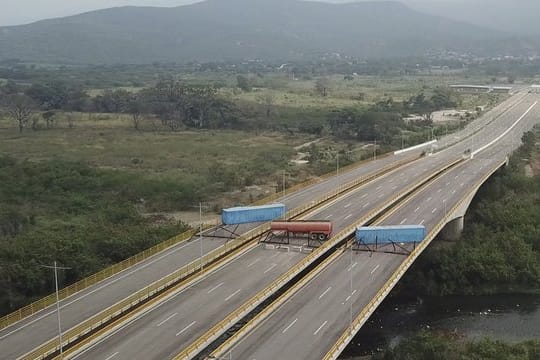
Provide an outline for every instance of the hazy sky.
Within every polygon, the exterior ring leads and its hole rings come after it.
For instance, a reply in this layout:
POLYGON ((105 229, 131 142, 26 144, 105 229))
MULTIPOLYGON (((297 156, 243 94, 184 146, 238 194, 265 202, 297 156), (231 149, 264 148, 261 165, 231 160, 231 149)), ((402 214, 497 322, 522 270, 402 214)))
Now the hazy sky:
MULTIPOLYGON (((176 6, 196 2, 201 0, 0 0, 0 26, 23 24, 43 19, 66 16, 76 14, 87 11, 118 6, 132 5, 137 6, 176 6)), ((350 2, 350 0, 325 0, 329 2, 350 2)), ((461 1, 459 0, 428 0, 431 1, 461 1)), ((416 0, 401 0, 404 2, 413 2, 416 0)))
POLYGON ((87 11, 118 6, 132 5, 137 6, 176 6, 195 2, 198 0, 0 0, 0 26, 22 24, 48 18, 58 17, 76 14, 87 11))

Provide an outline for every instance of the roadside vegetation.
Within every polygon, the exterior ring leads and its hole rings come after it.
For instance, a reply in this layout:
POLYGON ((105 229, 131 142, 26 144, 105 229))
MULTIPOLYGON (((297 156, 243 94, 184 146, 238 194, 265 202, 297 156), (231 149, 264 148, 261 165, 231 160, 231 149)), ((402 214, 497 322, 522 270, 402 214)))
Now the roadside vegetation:
POLYGON ((178 76, 178 67, 164 65, 44 69, 33 66, 2 64, 0 68, 0 211, 0 286, 7 290, 0 295, 0 313, 4 314, 53 291, 52 276, 42 265, 49 265, 55 260, 71 269, 62 273, 61 286, 67 285, 183 231, 187 226, 181 212, 195 212, 194 206, 203 201, 207 213, 217 213, 224 207, 247 204, 319 175, 335 171, 337 165, 342 166, 392 150, 420 143, 464 125, 482 112, 477 106, 492 107, 505 97, 495 95, 456 95, 444 86, 454 78, 418 77, 392 74, 379 80, 372 75, 327 75, 322 72, 340 73, 330 66, 294 67, 284 72, 258 72, 243 65, 226 69, 209 66, 206 71, 190 69, 178 76), (431 113, 436 110, 463 106, 472 109, 469 116, 456 119, 454 123, 434 124, 431 113), (411 113, 419 115, 415 121, 404 121, 411 113))
POLYGON ((540 148, 536 145, 540 140, 540 130, 523 135, 524 145, 513 154, 509 166, 491 178, 480 190, 466 217, 465 229, 461 239, 454 244, 433 244, 418 260, 403 279, 401 290, 419 295, 433 295, 438 296, 466 294, 471 295, 480 295, 498 293, 540 293, 540 204, 540 173, 538 164, 540 160, 540 148))
POLYGON ((46 160, 38 162, 19 160, 6 156, 0 156, 0 284, 2 291, 0 297, 0 314, 4 314, 21 306, 38 297, 51 293, 54 286, 50 270, 41 267, 57 261, 71 269, 61 273, 61 285, 69 284, 133 255, 157 243, 184 231, 187 227, 182 223, 161 217, 147 218, 138 213, 135 205, 143 201, 156 207, 193 191, 184 184, 165 180, 147 179, 116 171, 95 169, 83 164, 56 160, 46 160))
POLYGON ((454 335, 446 334, 439 334, 427 331, 423 331, 416 335, 400 342, 397 346, 382 353, 372 357, 375 360, 430 360, 434 359, 441 360, 474 360, 478 359, 501 360, 534 360, 540 358, 540 340, 529 341, 521 343, 513 344, 487 339, 476 341, 468 341, 454 335))
MULTIPOLYGON (((523 145, 511 157, 509 166, 491 178, 482 188, 473 202, 466 217, 465 230, 460 240, 455 243, 433 243, 408 271, 392 296, 410 296, 414 297, 431 296, 508 294, 540 294, 540 197, 540 128, 523 135, 523 145)), ((414 335, 400 340, 397 345, 371 357, 375 360, 436 359, 446 360, 463 359, 501 359, 530 360, 540 358, 540 341, 536 340, 519 343, 509 343, 487 338, 477 341, 472 341, 453 334, 424 330, 414 335)))

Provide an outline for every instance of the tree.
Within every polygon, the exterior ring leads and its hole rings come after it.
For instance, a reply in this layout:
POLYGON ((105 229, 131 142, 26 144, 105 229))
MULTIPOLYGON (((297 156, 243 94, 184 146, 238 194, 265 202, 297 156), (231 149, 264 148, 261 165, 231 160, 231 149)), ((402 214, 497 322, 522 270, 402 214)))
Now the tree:
POLYGON ((126 99, 124 106, 124 112, 130 114, 132 119, 134 129, 140 130, 140 124, 142 115, 146 110, 146 108, 143 97, 135 94, 126 99))
POLYGON ((252 89, 251 83, 248 77, 247 77, 243 75, 238 75, 237 78, 237 87, 246 92, 250 92, 252 89))
POLYGON ((41 114, 42 118, 46 121, 46 127, 49 128, 53 128, 54 126, 54 118, 56 114, 54 111, 46 111, 41 114))
POLYGON ((328 95, 329 85, 329 79, 325 77, 318 79, 315 84, 315 90, 320 96, 325 97, 328 95))
POLYGON ((424 93, 422 92, 417 95, 412 97, 408 100, 404 102, 404 107, 409 110, 413 111, 421 115, 424 120, 425 124, 431 124, 433 119, 433 113, 436 109, 436 108, 432 101, 426 98, 424 93))
POLYGON ((258 102, 262 104, 265 108, 266 117, 269 118, 271 114, 271 113, 275 100, 274 94, 270 92, 266 92, 265 94, 257 96, 257 98, 258 102))
POLYGON ((25 95, 19 94, 7 96, 7 111, 10 117, 16 121, 20 134, 27 127, 35 106, 31 98, 25 95))

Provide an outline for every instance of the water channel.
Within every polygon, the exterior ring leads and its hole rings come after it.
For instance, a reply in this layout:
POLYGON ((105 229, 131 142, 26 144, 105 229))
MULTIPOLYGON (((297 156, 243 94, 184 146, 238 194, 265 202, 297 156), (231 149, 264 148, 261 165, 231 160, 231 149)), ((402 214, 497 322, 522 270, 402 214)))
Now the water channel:
POLYGON ((441 298, 407 299, 392 298, 383 303, 364 327, 357 335, 342 355, 341 359, 350 359, 372 354, 388 346, 395 346, 402 338, 410 336, 422 329, 428 329, 448 333, 453 333, 469 339, 479 339, 486 337, 513 342, 523 341, 531 339, 540 339, 540 296, 524 295, 497 295, 495 296, 457 296, 441 298))

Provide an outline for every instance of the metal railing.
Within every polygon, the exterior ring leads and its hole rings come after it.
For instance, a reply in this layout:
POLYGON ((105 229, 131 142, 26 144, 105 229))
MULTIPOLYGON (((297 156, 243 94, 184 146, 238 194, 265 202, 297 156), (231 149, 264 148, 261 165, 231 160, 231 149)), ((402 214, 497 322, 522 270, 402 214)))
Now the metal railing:
MULTIPOLYGON (((282 192, 278 192, 255 202, 251 205, 262 205, 276 200, 282 197, 298 191, 315 184, 320 183, 335 176, 336 176, 335 172, 331 172, 298 184, 286 189, 282 192)), ((366 159, 340 168, 340 173, 343 174, 348 171, 354 170, 373 160, 370 159, 366 159)), ((386 154, 380 155, 379 159, 385 158, 391 155, 391 152, 386 154)), ((413 160, 412 156, 405 162, 409 162, 413 160)), ((402 162, 397 162, 389 165, 394 165, 402 162)))
MULTIPOLYGON (((191 238, 198 230, 190 230, 175 236, 118 263, 110 266, 98 272, 76 282, 64 288, 59 291, 59 299, 62 300, 117 274, 122 271, 147 259, 168 248, 176 245, 191 238)), ((17 310, 0 318, 0 330, 5 328, 52 305, 56 302, 56 293, 48 295, 17 310)), ((334 173, 329 173, 322 176, 294 186, 286 190, 284 194, 289 194, 332 177, 334 173)), ((273 201, 283 196, 283 193, 277 193, 256 202, 252 205, 259 205, 273 201)), ((346 166, 342 168, 344 172, 357 168, 364 164, 367 160, 346 166)), ((394 167, 401 166, 413 160, 410 159, 390 164, 390 167, 394 167)), ((389 171, 388 166, 383 169, 382 173, 389 171)), ((372 176, 375 177, 380 176, 380 171, 372 176)), ((387 154, 382 156, 389 156, 387 154)))
MULTIPOLYGON (((126 312, 131 308, 145 301, 158 293, 195 273, 201 268, 240 248, 253 239, 261 236, 270 229, 270 224, 263 224, 241 236, 228 242, 224 245, 206 254, 201 258, 197 259, 167 276, 142 289, 65 332, 63 338, 63 347, 90 333, 113 319, 126 312)), ((285 217, 289 219, 300 215, 333 198, 342 193, 385 174, 414 160, 408 159, 392 163, 382 169, 371 174, 348 183, 332 192, 322 196, 304 205, 287 212, 285 217)), ((41 359, 54 353, 59 349, 58 339, 52 339, 46 343, 23 356, 24 359, 41 359)))
POLYGON ((352 323, 350 327, 346 330, 325 356, 322 360, 333 360, 337 358, 349 343, 357 332, 365 323, 380 304, 386 297, 405 273, 436 236, 444 227, 450 219, 452 219, 453 213, 459 209, 467 198, 476 192, 481 185, 495 172, 506 163, 506 160, 493 168, 473 186, 469 192, 461 198, 433 229, 426 238, 407 258, 398 268, 375 296, 361 312, 352 323))
MULTIPOLYGON (((197 232, 194 230, 190 230, 173 237, 139 253, 125 260, 108 267, 96 273, 74 283, 64 288, 59 291, 59 299, 62 300, 74 294, 100 282, 132 266, 137 264, 146 259, 170 247, 178 244, 191 238, 197 232)), ((53 293, 0 318, 0 330, 52 305, 56 302, 56 294, 53 293)))
POLYGON ((386 202, 377 209, 373 210, 353 224, 341 231, 310 254, 301 260, 284 274, 241 306, 231 313, 176 356, 175 355, 174 360, 185 360, 190 359, 196 355, 228 329, 280 289, 295 277, 324 255, 328 251, 337 245, 352 234, 355 230, 357 226, 360 226, 375 218, 381 213, 423 184, 449 168, 463 161, 459 159, 441 168, 425 178, 421 182, 414 184, 403 190, 394 197, 386 202))

